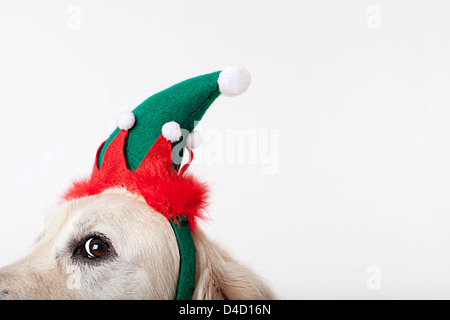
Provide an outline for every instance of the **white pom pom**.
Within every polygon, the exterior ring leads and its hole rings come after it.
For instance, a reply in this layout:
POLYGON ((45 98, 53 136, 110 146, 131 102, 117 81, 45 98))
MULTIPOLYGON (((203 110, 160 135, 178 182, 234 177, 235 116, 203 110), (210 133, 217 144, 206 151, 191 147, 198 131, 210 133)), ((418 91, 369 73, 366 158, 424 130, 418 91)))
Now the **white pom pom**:
POLYGON ((246 91, 250 83, 251 77, 249 72, 245 69, 241 67, 235 66, 231 66, 233 67, 228 67, 223 70, 219 75, 218 79, 219 89, 221 93, 227 96, 233 96, 238 95, 246 91))
POLYGON ((119 116, 119 118, 117 122, 118 127, 122 130, 128 130, 132 128, 134 126, 135 122, 135 117, 133 113, 134 112, 128 111, 123 113, 119 116))
POLYGON ((185 144, 188 149, 194 149, 200 146, 202 142, 202 136, 199 132, 195 131, 193 131, 187 135, 185 144))
POLYGON ((165 138, 172 143, 177 141, 181 138, 182 134, 180 126, 177 122, 173 121, 165 123, 162 127, 162 134, 164 138, 165 138))

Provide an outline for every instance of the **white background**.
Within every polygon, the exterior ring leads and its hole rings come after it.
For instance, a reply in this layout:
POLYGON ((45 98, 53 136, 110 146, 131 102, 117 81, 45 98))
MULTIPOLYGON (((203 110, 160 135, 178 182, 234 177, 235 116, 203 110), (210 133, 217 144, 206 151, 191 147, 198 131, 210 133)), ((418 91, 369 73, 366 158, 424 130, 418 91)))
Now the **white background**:
POLYGON ((111 124, 123 110, 132 109, 149 96, 182 80, 233 65, 243 65, 252 73, 252 85, 244 95, 233 98, 220 97, 203 118, 203 130, 249 129, 256 133, 279 132, 270 156, 279 161, 278 169, 271 175, 262 175, 265 163, 205 163, 197 160, 190 170, 210 184, 213 190, 209 215, 212 220, 203 226, 210 236, 225 247, 238 259, 266 278, 281 299, 328 298, 335 299, 450 298, 450 124, 450 3, 446 1, 331 1, 135 1, 61 1, 1 1, 0 5, 0 98, 1 114, 0 137, 2 151, 0 161, 0 265, 9 264, 25 254, 39 231, 42 212, 57 200, 72 179, 90 173, 98 145, 106 138, 111 124), (371 287, 369 267, 376 266, 380 287, 371 287))

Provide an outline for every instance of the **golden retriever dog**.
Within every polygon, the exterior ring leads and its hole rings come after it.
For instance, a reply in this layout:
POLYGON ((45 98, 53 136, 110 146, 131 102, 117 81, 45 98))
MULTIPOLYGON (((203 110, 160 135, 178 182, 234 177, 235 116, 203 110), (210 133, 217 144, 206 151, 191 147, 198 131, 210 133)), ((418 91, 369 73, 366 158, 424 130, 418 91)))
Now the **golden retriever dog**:
MULTIPOLYGON (((0 269, 0 299, 174 299, 179 272, 179 253, 173 230, 168 220, 149 206, 141 197, 122 189, 112 189, 97 195, 62 203, 49 210, 45 218, 43 231, 34 247, 23 259, 0 269), (101 255, 100 259, 88 259, 89 255, 101 255)), ((273 299, 274 295, 262 279, 235 261, 225 252, 209 240, 201 230, 194 232, 194 241, 197 251, 197 267, 193 299, 273 299)))
POLYGON ((245 91, 251 81, 248 72, 240 67, 230 67, 223 70, 189 79, 150 97, 133 111, 124 113, 118 120, 118 127, 98 150, 92 174, 89 178, 74 182, 64 197, 64 201, 55 206, 47 215, 44 229, 35 247, 22 259, 0 270, 0 299, 234 299, 271 299, 275 296, 259 277, 238 263, 219 247, 211 242, 197 226, 196 219, 201 218, 207 202, 207 187, 186 171, 192 159, 195 140, 194 127, 215 99, 221 94, 233 96, 245 91), (190 161, 182 167, 179 149, 186 148, 190 161))

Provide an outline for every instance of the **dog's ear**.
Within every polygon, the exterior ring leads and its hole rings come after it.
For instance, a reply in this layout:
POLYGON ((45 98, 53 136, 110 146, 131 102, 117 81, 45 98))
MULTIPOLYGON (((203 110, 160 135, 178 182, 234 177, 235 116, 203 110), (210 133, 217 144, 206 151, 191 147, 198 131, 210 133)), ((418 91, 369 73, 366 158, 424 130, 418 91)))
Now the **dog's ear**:
POLYGON ((197 269, 196 284, 193 296, 193 299, 208 300, 262 300, 276 299, 274 295, 261 278, 245 267, 233 260, 229 255, 216 245, 212 244, 206 237, 201 230, 197 230, 195 236, 195 243, 197 251, 197 269))

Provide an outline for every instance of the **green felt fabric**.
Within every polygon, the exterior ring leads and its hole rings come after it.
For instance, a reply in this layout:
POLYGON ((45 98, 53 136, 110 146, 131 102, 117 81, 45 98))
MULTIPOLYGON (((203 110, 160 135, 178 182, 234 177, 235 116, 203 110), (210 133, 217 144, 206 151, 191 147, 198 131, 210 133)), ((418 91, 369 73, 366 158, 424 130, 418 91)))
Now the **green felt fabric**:
POLYGON ((189 225, 184 217, 182 217, 178 220, 178 224, 172 220, 171 224, 178 242, 180 257, 180 268, 176 299, 177 300, 190 300, 194 289, 196 270, 196 250, 189 225))
MULTIPOLYGON (((220 94, 217 81, 220 71, 211 73, 186 80, 173 86, 150 97, 133 110, 136 120, 134 127, 130 131, 125 146, 125 156, 129 170, 136 170, 154 143, 160 135, 162 126, 167 122, 171 121, 175 121, 180 124, 181 128, 185 129, 191 132, 194 128, 196 121, 200 121, 205 112, 212 103, 220 94)), ((108 139, 100 152, 98 159, 98 165, 100 169, 102 163, 104 154, 108 146, 121 129, 117 128, 108 139)))
MULTIPOLYGON (((136 119, 135 124, 128 134, 124 149, 124 153, 128 168, 132 171, 137 169, 155 142, 161 134, 161 128, 166 122, 175 121, 180 124, 181 128, 192 132, 196 122, 200 121, 206 111, 212 103, 220 94, 217 81, 220 71, 189 79, 175 85, 150 97, 133 110, 136 119)), ((180 257, 180 270, 176 300, 190 300, 194 288, 196 268, 196 251, 189 225, 185 217, 181 217, 176 224, 172 219, 171 224, 178 242, 180 257)), ((121 130, 117 127, 100 150, 97 166, 101 167, 106 149, 121 130)))

